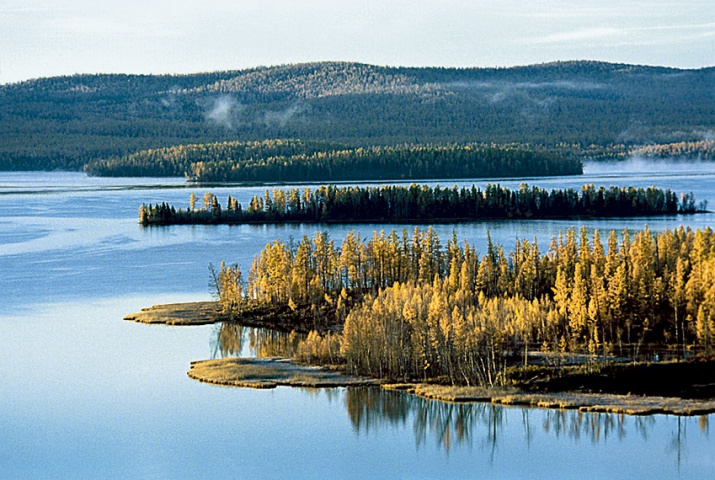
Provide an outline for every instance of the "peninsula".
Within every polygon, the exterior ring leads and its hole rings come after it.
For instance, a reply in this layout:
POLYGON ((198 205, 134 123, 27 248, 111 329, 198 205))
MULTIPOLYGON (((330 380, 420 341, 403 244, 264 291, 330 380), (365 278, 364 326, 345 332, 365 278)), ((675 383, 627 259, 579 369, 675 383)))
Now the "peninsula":
MULTIPOLYGON (((519 240, 514 251, 507 255, 492 243, 481 260, 471 246, 450 239, 444 249, 432 230, 415 230, 413 236, 377 233, 367 242, 350 232, 339 249, 323 233, 303 240, 290 250, 280 242, 269 244, 256 258, 246 284, 236 264, 212 271, 219 301, 197 310, 196 323, 207 322, 206 311, 217 321, 245 321, 260 317, 262 326, 290 329, 292 319, 302 319, 311 332, 298 343, 294 362, 337 369, 350 375, 341 381, 353 385, 353 376, 366 377, 427 397, 451 401, 489 400, 494 402, 639 414, 665 412, 690 416, 715 410, 715 363, 711 360, 715 341, 711 301, 713 285, 707 281, 715 267, 715 236, 710 229, 693 231, 682 228, 653 235, 647 229, 632 236, 624 230, 620 244, 612 231, 605 250, 596 231, 591 238, 583 228, 578 243, 574 229, 554 240, 547 255, 540 255, 537 244, 519 240)), ((194 364, 190 376, 206 382, 246 386, 263 378, 270 384, 321 384, 319 380, 284 380, 310 373, 295 370, 290 362, 226 359, 194 364)), ((171 307, 181 322, 155 308, 126 319, 153 322, 159 317, 169 324, 189 323, 186 309, 171 307)))

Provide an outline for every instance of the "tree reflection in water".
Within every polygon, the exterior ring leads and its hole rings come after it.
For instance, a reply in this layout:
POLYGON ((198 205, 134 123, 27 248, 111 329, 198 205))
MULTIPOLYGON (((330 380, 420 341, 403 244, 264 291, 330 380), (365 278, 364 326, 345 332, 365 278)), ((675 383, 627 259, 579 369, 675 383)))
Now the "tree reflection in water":
MULTIPOLYGON (((386 428, 404 426, 411 422, 417 448, 433 438, 447 453, 453 445, 472 446, 478 438, 482 447, 489 449, 493 458, 506 423, 507 407, 483 403, 448 403, 429 400, 402 392, 366 387, 367 388, 344 388, 346 408, 354 430, 358 434, 386 428)), ((656 424, 657 416, 632 416, 603 413, 589 413, 576 410, 540 410, 541 429, 545 434, 568 438, 575 442, 585 439, 593 444, 605 443, 612 439, 623 441, 629 432, 635 433, 647 441, 656 424)), ((293 356, 300 341, 305 335, 242 326, 234 323, 218 323, 214 327, 211 343, 212 358, 239 356, 293 356)), ((687 442, 687 419, 678 418, 668 448, 674 455, 680 468, 687 442)), ((521 408, 521 415, 525 440, 529 446, 537 432, 532 422, 533 409, 521 408)), ((332 402, 340 396, 341 389, 306 389, 311 396, 325 393, 332 402)), ((702 435, 709 435, 709 416, 700 416, 696 422, 702 435)))
POLYGON ((543 429, 545 433, 552 433, 557 437, 566 436, 575 441, 579 441, 584 437, 588 438, 594 444, 607 440, 615 435, 619 440, 626 437, 626 418, 632 418, 636 425, 636 429, 647 437, 647 430, 654 425, 654 417, 628 417, 624 415, 601 413, 589 413, 572 410, 546 410, 544 414, 543 429))
MULTIPOLYGON (((670 451, 674 452, 676 456, 679 471, 682 464, 683 457, 687 446, 687 422, 681 417, 677 417, 677 427, 671 434, 671 439, 669 447, 670 451)), ((709 436, 709 421, 710 417, 706 415, 698 416, 698 427, 702 435, 709 436)))
POLYGON ((289 333, 273 330, 243 326, 235 323, 222 322, 215 324, 211 342, 212 358, 237 357, 245 356, 266 357, 274 356, 291 357, 295 354, 298 343, 306 336, 293 332, 289 333))
POLYGON ((434 437, 439 445, 449 452, 452 443, 472 445, 474 431, 484 431, 484 442, 492 448, 496 449, 498 436, 504 419, 504 407, 482 403, 468 403, 458 404, 433 401, 400 392, 373 388, 351 388, 346 390, 346 407, 355 431, 368 433, 372 430, 387 426, 405 425, 411 417, 417 446, 425 444, 429 437, 434 437), (477 427, 484 426, 483 430, 477 427))
MULTIPOLYGON (((417 446, 423 445, 431 438, 448 453, 452 445, 473 445, 478 439, 482 447, 490 449, 492 456, 497 449, 500 437, 506 425, 507 407, 484 403, 448 403, 429 400, 402 392, 370 388, 348 388, 346 392, 345 403, 355 433, 368 433, 374 430, 406 425, 411 422, 417 446)), ((538 410, 542 430, 544 434, 568 438, 575 442, 585 439, 593 444, 606 443, 611 440, 623 441, 629 433, 635 433, 647 441, 655 428, 658 416, 631 416, 615 414, 581 412, 577 410, 538 410)), ((672 449, 677 453, 677 460, 679 464, 686 433, 684 425, 688 420, 678 417, 677 430, 673 435, 672 449)), ((523 430, 526 442, 530 444, 537 431, 531 417, 535 409, 521 408, 523 430)), ((698 417, 697 423, 702 434, 709 435, 709 416, 698 417)))

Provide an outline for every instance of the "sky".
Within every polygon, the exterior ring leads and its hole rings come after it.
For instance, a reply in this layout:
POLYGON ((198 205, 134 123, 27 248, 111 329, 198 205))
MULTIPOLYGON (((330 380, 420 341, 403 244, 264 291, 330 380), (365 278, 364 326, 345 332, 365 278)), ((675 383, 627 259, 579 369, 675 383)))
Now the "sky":
POLYGON ((395 66, 498 67, 581 59, 687 68, 715 66, 715 11, 712 0, 409 0, 0 0, 0 85, 32 78, 81 73, 190 73, 304 62, 336 60, 395 66))

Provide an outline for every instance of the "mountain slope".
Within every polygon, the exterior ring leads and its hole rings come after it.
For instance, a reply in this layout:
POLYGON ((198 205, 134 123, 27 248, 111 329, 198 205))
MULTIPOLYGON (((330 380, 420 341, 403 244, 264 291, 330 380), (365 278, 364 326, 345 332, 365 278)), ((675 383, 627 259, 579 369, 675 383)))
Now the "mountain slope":
POLYGON ((685 70, 593 62, 567 62, 499 69, 397 68, 338 62, 326 62, 188 75, 80 75, 35 80, 0 86, 0 169, 80 168, 91 160, 153 148, 192 143, 279 138, 334 141, 353 146, 372 145, 475 143, 518 144, 581 153, 595 145, 597 151, 613 146, 700 140, 715 132, 715 69, 685 70))

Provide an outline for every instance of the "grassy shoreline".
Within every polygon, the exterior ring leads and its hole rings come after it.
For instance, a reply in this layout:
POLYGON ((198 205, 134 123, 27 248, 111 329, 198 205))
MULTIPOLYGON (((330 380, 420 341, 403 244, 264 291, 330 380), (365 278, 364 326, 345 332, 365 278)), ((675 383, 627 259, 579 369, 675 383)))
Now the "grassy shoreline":
POLYGON ((506 406, 520 406, 553 409, 632 415, 669 414, 683 416, 705 415, 715 412, 715 398, 697 399, 643 395, 626 395, 610 393, 587 393, 574 391, 564 392, 534 393, 515 388, 450 386, 419 383, 389 383, 376 379, 342 374, 335 369, 297 364, 294 359, 282 357, 261 358, 227 358, 192 362, 187 374, 190 378, 210 384, 248 388, 266 389, 284 386, 307 388, 321 388, 375 386, 390 390, 397 390, 428 399, 444 402, 457 403, 476 402, 491 403, 506 406))
POLYGON ((322 323, 316 324, 307 308, 297 308, 293 311, 287 306, 274 307, 261 305, 250 307, 243 311, 238 318, 225 314, 217 301, 194 302, 156 305, 125 316, 123 320, 155 325, 184 326, 208 325, 223 322, 230 322, 239 323, 244 326, 276 330, 290 333, 292 331, 306 334, 315 329, 326 331, 336 330, 336 326, 322 323))
MULTIPOLYGON (((315 388, 373 386, 402 391, 426 398, 446 402, 488 402, 502 405, 562 409, 575 409, 586 412, 602 412, 633 415, 666 414, 681 415, 699 415, 715 413, 715 362, 669 362, 650 364, 628 364, 605 367, 593 373, 566 372, 555 367, 542 367, 529 381, 515 382, 515 386, 505 388, 454 386, 423 383, 391 383, 384 380, 346 375, 340 372, 338 367, 331 368, 300 365, 294 359, 281 357, 261 358, 229 358, 191 362, 188 377, 202 382, 220 385, 256 388, 273 388, 280 386, 315 388)), ((232 320, 221 312, 217 302, 194 302, 178 304, 157 305, 126 316, 125 320, 149 324, 180 325, 203 325, 232 320)), ((276 324, 277 312, 253 312, 240 322, 248 326, 287 330, 290 325, 290 318, 276 324)))
POLYGON ((144 308, 139 312, 124 316, 124 320, 147 324, 175 325, 179 326, 206 325, 217 323, 229 319, 222 313, 218 302, 196 302, 165 304, 144 308))
POLYGON ((190 378, 203 382, 221 385, 263 389, 274 388, 278 386, 288 386, 310 388, 325 388, 355 386, 374 386, 379 385, 379 381, 365 377, 346 375, 333 369, 302 365, 295 363, 292 359, 283 357, 239 358, 231 358, 197 361, 191 362, 191 367, 187 373, 190 378))

